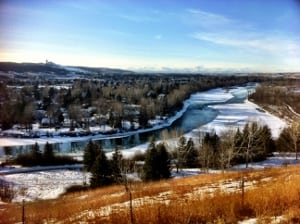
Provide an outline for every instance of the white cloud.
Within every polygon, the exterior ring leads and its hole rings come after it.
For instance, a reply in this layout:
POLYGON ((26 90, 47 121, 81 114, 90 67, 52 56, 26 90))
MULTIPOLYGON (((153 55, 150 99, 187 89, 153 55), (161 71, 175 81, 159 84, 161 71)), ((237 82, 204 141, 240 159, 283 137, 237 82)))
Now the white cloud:
POLYGON ((187 9, 186 12, 188 13, 186 18, 185 19, 186 22, 193 25, 196 25, 207 28, 215 28, 217 25, 217 27, 233 25, 237 22, 223 15, 209 12, 204 11, 196 9, 187 9))
POLYGON ((300 40, 284 37, 279 37, 271 34, 263 36, 259 33, 255 34, 255 33, 244 34, 232 31, 233 32, 205 32, 207 33, 199 32, 193 34, 190 36, 198 40, 210 42, 215 44, 229 46, 246 49, 253 51, 257 50, 262 51, 266 53, 279 53, 298 54, 300 51, 300 40))

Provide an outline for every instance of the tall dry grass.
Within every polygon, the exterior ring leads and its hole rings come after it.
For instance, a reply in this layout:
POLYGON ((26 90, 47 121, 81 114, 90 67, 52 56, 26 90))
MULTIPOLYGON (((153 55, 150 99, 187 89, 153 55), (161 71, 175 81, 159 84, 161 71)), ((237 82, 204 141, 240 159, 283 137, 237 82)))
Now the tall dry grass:
MULTIPOLYGON (((276 168, 259 171, 235 172, 220 174, 209 174, 150 183, 141 183, 132 185, 133 209, 134 223, 236 223, 241 220, 256 217, 263 223, 268 223, 269 218, 284 216, 284 223, 300 223, 300 166, 295 166, 276 168), (240 184, 230 190, 224 190, 224 186, 229 183, 239 183, 242 178, 246 181, 243 195, 240 184)), ((123 186, 114 186, 90 191, 69 194, 55 200, 42 201, 27 203, 25 209, 27 223, 78 223, 82 221, 89 223, 130 223, 129 194, 123 186)), ((16 223, 21 221, 21 208, 20 204, 1 205, 0 216, 0 223, 16 223)))

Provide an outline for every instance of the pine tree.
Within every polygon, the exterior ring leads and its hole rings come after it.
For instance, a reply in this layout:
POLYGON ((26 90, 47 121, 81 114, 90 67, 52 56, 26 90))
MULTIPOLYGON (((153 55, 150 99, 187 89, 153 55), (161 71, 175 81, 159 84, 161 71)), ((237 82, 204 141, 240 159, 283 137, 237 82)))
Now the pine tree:
POLYGON ((101 145, 100 147, 96 144, 91 141, 89 141, 84 151, 83 161, 85 169, 88 171, 90 171, 92 167, 99 152, 99 149, 101 149, 101 145))
POLYGON ((202 142, 202 148, 204 148, 206 150, 205 155, 207 160, 208 161, 204 163, 207 167, 206 168, 210 167, 217 168, 218 166, 219 161, 220 145, 220 140, 219 136, 215 133, 212 135, 208 133, 207 132, 202 142), (208 150, 210 151, 207 151, 208 150))
POLYGON ((266 125, 265 124, 262 128, 262 134, 264 141, 264 145, 266 156, 272 154, 272 152, 276 151, 276 148, 275 143, 272 137, 272 134, 270 128, 266 125))
POLYGON ((122 159, 122 155, 117 145, 114 152, 112 155, 111 167, 112 173, 113 181, 117 183, 121 180, 122 177, 121 172, 122 159))
POLYGON ((41 163, 42 155, 41 150, 40 152, 39 145, 38 146, 37 142, 33 145, 31 155, 34 162, 34 163, 39 164, 41 163))
POLYGON ((242 133, 238 132, 236 133, 235 142, 235 148, 239 153, 235 159, 237 163, 246 162, 246 168, 248 168, 249 162, 254 161, 260 161, 266 159, 267 155, 274 149, 274 143, 272 139, 270 129, 266 126, 260 127, 256 121, 252 123, 247 123, 244 128, 242 133))
POLYGON ((160 178, 165 179, 170 178, 171 174, 170 165, 170 158, 169 154, 166 149, 165 145, 162 143, 161 143, 157 145, 158 161, 158 170, 160 174, 160 178))
POLYGON ((145 159, 145 163, 143 169, 143 178, 145 181, 152 180, 156 180, 160 179, 160 174, 157 168, 158 168, 158 154, 157 149, 155 145, 154 139, 153 139, 150 144, 147 150, 145 159))
POLYGON ((99 152, 93 165, 91 169, 91 174, 92 174, 90 182, 91 187, 95 188, 96 187, 104 186, 108 185, 112 183, 112 173, 110 168, 110 164, 106 157, 105 152, 101 149, 99 149, 99 152))
POLYGON ((291 152, 295 152, 295 159, 298 160, 298 153, 300 146, 300 121, 294 121, 291 125, 291 126, 284 129, 283 130, 280 135, 277 141, 276 142, 277 149, 280 151, 291 152))
POLYGON ((43 157, 45 164, 51 164, 51 160, 52 162, 54 158, 54 154, 52 145, 47 142, 46 143, 44 147, 43 157))
POLYGON ((242 155, 241 150, 243 139, 243 135, 239 128, 238 128, 235 134, 234 139, 234 152, 233 150, 234 156, 232 160, 232 163, 235 164, 241 162, 243 159, 243 153, 242 155))

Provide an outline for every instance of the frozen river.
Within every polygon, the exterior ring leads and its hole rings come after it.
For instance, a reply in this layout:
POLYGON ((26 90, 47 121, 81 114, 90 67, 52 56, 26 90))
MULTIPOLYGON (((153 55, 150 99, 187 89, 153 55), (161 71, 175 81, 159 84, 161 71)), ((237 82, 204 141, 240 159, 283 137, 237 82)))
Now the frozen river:
POLYGON ((277 137, 279 132, 286 125, 281 120, 259 109, 257 105, 247 101, 247 95, 255 90, 256 84, 247 84, 249 85, 227 88, 218 88, 192 94, 189 99, 184 102, 184 107, 173 117, 168 119, 165 123, 157 125, 150 129, 146 130, 140 130, 128 133, 123 133, 110 136, 98 136, 69 138, 58 137, 31 139, 14 139, 4 138, 0 139, 0 155, 3 156, 8 153, 17 154, 29 150, 31 146, 36 142, 41 145, 47 142, 53 144, 56 151, 63 153, 77 153, 82 150, 90 139, 102 145, 106 151, 111 151, 118 145, 124 150, 135 148, 144 148, 150 137, 154 135, 158 141, 164 131, 183 133, 188 137, 195 137, 196 133, 210 132, 214 131, 219 132, 225 128, 229 127, 236 127, 243 126, 246 122, 263 119, 267 125, 271 128, 273 136, 277 137))

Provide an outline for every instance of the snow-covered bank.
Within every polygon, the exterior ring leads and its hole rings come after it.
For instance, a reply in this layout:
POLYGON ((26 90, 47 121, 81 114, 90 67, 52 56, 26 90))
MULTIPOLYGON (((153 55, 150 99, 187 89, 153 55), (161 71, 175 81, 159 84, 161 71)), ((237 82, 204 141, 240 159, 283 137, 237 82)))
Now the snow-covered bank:
MULTIPOLYGON (((217 117, 213 120, 205 125, 203 125, 185 134, 187 138, 191 137, 196 138, 200 136, 199 133, 208 132, 215 132, 219 134, 223 131, 229 128, 234 128, 243 127, 248 122, 257 121, 261 124, 265 124, 269 126, 274 138, 278 137, 281 131, 287 125, 283 121, 265 111, 255 104, 246 100, 243 103, 242 101, 247 95, 255 89, 254 85, 249 87, 235 87, 227 89, 222 88, 218 88, 192 94, 189 99, 184 102, 183 108, 172 117, 169 118, 157 123, 151 128, 105 135, 101 134, 92 136, 76 137, 60 137, 60 136, 36 138, 23 139, 19 138, 0 138, 0 147, 11 146, 21 146, 32 145, 36 142, 41 145, 44 145, 47 141, 51 144, 58 144, 61 149, 71 147, 71 143, 77 142, 78 143, 86 143, 90 140, 102 140, 126 137, 141 133, 149 132, 169 127, 187 111, 189 107, 197 105, 204 106, 209 105, 207 106, 218 113, 217 117), (239 103, 232 103, 233 98, 241 99, 239 103)), ((137 151, 144 152, 147 148, 149 144, 141 143, 143 144, 121 151, 126 156, 132 156, 137 151)))
POLYGON ((19 167, 21 168, 11 167, 6 167, 0 168, 0 175, 8 175, 22 173, 29 173, 45 171, 58 170, 66 169, 71 170, 79 170, 83 168, 83 164, 75 164, 73 165, 67 165, 49 166, 39 166, 27 168, 19 167))
POLYGON ((92 135, 80 137, 62 137, 54 134, 52 137, 48 137, 44 136, 40 138, 23 138, 1 137, 0 139, 0 147, 13 146, 20 146, 33 145, 36 143, 43 146, 47 142, 51 144, 62 143, 80 142, 92 140, 99 140, 119 138, 126 137, 141 133, 149 132, 165 128, 170 126, 185 113, 190 104, 190 98, 183 103, 183 108, 179 111, 173 116, 155 123, 151 128, 140 129, 133 131, 122 132, 113 134, 102 134, 92 135))
MULTIPOLYGON (((13 146, 21 146, 32 145, 36 143, 43 145, 47 142, 51 144, 62 143, 79 142, 93 140, 100 140, 118 138, 126 137, 141 133, 150 132, 161 129, 169 127, 185 113, 191 104, 203 104, 201 105, 220 103, 224 103, 236 96, 238 91, 240 92, 246 91, 244 87, 236 87, 229 90, 228 89, 218 88, 196 93, 191 95, 190 98, 184 101, 182 109, 173 116, 155 123, 154 122, 153 127, 144 129, 137 129, 139 130, 110 134, 100 134, 87 136, 77 137, 62 137, 58 135, 59 131, 51 130, 45 130, 41 129, 41 132, 47 132, 51 133, 52 137, 43 136, 39 138, 20 138, 4 137, 0 138, 0 147, 13 146)), ((90 128, 94 131, 94 126, 90 128)), ((63 129, 62 131, 67 131, 63 129)))
POLYGON ((247 100, 243 103, 229 104, 224 104, 208 106, 218 111, 218 116, 211 122, 193 131, 194 132, 211 132, 215 131, 217 135, 220 134, 224 131, 228 129, 233 129, 242 128, 246 123, 251 122, 257 122, 261 125, 266 125, 270 128, 273 138, 278 138, 281 132, 287 125, 284 121, 277 117, 265 111, 257 105, 247 100))
MULTIPOLYGON (((193 94, 190 99, 190 100, 186 102, 190 105, 206 102, 211 102, 211 100, 216 103, 217 101, 222 104, 211 105, 209 106, 218 112, 218 114, 216 118, 210 122, 191 131, 185 134, 185 137, 190 138, 199 138, 201 135, 201 133, 210 132, 208 133, 215 132, 220 135, 223 131, 231 129, 243 128, 246 123, 251 122, 257 122, 261 125, 266 125, 270 128, 273 138, 278 138, 281 132, 287 125, 284 121, 277 117, 265 111, 260 107, 254 103, 247 100, 243 102, 239 103, 225 103, 232 99, 234 94, 236 96, 242 95, 243 97, 245 93, 245 88, 238 87, 228 90, 222 89, 220 88, 211 90, 204 92, 193 94)), ((134 155, 136 151, 141 152, 145 152, 149 144, 143 144, 127 150, 122 150, 122 154, 127 158, 134 155)), ((171 145, 176 145, 176 139, 169 140, 171 145)))

